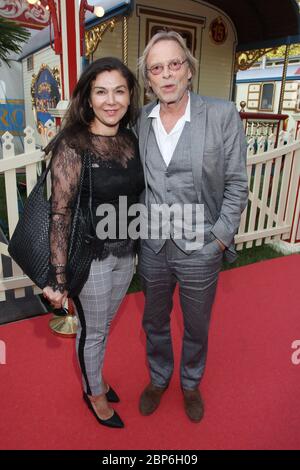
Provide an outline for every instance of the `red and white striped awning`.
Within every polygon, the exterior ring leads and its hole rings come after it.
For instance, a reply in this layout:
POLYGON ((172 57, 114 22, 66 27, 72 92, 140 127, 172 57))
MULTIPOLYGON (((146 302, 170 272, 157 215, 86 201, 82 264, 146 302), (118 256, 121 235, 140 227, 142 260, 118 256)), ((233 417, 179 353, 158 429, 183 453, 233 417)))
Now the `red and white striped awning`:
MULTIPOLYGON (((38 2, 34 4, 29 4, 28 0, 7 0, 0 2, 0 17, 2 17, 15 21, 24 26, 31 29, 42 29, 49 24, 50 15, 49 12, 41 2, 38 2)), ((130 7, 131 0, 89 0, 89 4, 92 6, 98 5, 103 7, 105 14, 101 21, 102 21, 112 12, 123 8, 130 7)), ((94 14, 87 12, 86 17, 86 22, 93 22, 93 20, 100 21, 94 14)), ((82 0, 78 0, 79 5, 82 0)))

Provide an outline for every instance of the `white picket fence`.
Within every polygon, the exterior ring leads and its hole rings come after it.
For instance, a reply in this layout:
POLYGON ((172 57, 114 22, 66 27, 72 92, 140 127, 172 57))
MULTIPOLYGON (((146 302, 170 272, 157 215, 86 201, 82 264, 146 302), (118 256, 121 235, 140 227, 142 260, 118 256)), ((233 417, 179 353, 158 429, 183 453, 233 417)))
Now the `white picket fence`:
POLYGON ((300 169, 300 133, 294 138, 295 130, 288 132, 281 131, 278 140, 278 146, 274 148, 276 138, 274 133, 267 139, 263 136, 256 141, 252 139, 248 142, 247 161, 247 167, 249 190, 249 197, 248 206, 243 213, 238 233, 235 238, 236 248, 240 251, 243 247, 252 248, 254 241, 256 246, 273 241, 284 240, 290 237, 299 181, 300 169))
MULTIPOLYGON (((260 246, 263 242, 268 243, 272 240, 287 239, 290 235, 300 175, 300 134, 295 140, 293 130, 288 134, 282 131, 279 136, 277 148, 274 148, 275 142, 275 135, 271 135, 266 142, 266 137, 260 137, 256 142, 253 138, 249 141, 247 163, 248 178, 250 190, 248 206, 243 213, 239 230, 235 238, 236 248, 240 251, 243 247, 250 248, 255 244, 260 246)), ((3 137, 3 158, 0 162, 0 175, 4 174, 6 193, 6 200, 8 217, 9 237, 13 233, 19 217, 17 191, 17 171, 23 171, 26 175, 27 196, 36 183, 44 155, 42 151, 36 149, 34 134, 32 128, 25 128, 25 152, 20 155, 14 155, 13 137, 7 132, 3 137)), ((5 292, 13 289, 15 298, 24 297, 24 287, 31 286, 36 294, 40 291, 27 276, 25 276, 16 263, 12 259, 12 277, 4 277, 3 272, 2 257, 9 257, 6 244, 0 242, 0 301, 4 301, 6 297, 5 292)), ((50 138, 55 134, 54 124, 50 121, 47 125, 46 139, 50 138)))
MULTIPOLYGON (((36 148, 36 143, 33 128, 27 127, 24 131, 24 153, 15 155, 14 151, 13 136, 7 132, 2 136, 3 146, 3 159, 0 159, 0 176, 4 175, 9 238, 13 233, 19 218, 18 195, 17 174, 23 173, 26 177, 26 183, 27 197, 33 188, 41 171, 41 163, 44 159, 44 152, 36 148)), ((0 301, 6 300, 5 292, 13 289, 15 298, 25 297, 25 287, 32 286, 35 293, 40 293, 40 289, 37 288, 30 279, 26 276, 15 262, 11 259, 12 272, 12 276, 8 277, 3 274, 3 257, 10 257, 7 250, 7 244, 0 241, 0 301)), ((46 124, 46 130, 44 136, 44 145, 56 134, 55 125, 50 119, 46 124)), ((48 193, 50 193, 50 181, 48 181, 48 193)))

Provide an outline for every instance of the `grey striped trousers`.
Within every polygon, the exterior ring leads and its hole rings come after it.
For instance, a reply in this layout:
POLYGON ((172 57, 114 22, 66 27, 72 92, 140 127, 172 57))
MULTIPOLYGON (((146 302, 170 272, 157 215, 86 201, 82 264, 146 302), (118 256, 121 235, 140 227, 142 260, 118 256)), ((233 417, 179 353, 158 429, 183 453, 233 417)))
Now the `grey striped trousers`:
POLYGON ((78 327, 76 341, 76 348, 77 356, 82 373, 83 385, 84 391, 90 395, 97 395, 105 393, 102 371, 106 346, 111 323, 126 293, 132 278, 134 266, 134 256, 131 254, 118 258, 110 253, 104 260, 94 260, 91 265, 90 273, 87 281, 78 297, 73 299, 75 304, 78 321, 78 327))

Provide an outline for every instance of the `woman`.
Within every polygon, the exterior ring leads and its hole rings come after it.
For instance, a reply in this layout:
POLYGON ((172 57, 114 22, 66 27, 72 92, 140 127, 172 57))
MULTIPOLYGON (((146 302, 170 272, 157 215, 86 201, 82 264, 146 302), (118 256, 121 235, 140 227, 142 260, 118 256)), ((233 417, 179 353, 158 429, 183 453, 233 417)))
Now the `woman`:
MULTIPOLYGON (((48 286, 43 290, 43 294, 55 308, 60 308, 64 303, 69 293, 65 275, 67 260, 68 240, 73 206, 76 198, 82 167, 82 156, 86 151, 91 155, 92 189, 92 201, 94 224, 100 223, 95 211, 103 204, 112 203, 118 218, 119 210, 119 196, 127 196, 127 205, 136 203, 144 185, 142 168, 140 163, 136 138, 125 126, 134 124, 138 113, 138 86, 135 76, 119 59, 107 57, 96 60, 82 74, 74 90, 63 128, 58 135, 45 150, 46 154, 52 152, 51 167, 52 189, 52 210, 50 236, 51 254, 51 266, 48 286)), ((85 401, 101 425, 122 428, 124 424, 116 412, 110 407, 109 402, 118 402, 119 398, 102 377, 102 368, 110 324, 127 290, 133 275, 135 246, 134 241, 129 238, 123 239, 113 236, 104 241, 97 239, 95 245, 88 279, 77 298, 73 298, 79 323, 76 341, 77 355, 82 374, 85 401)), ((89 193, 89 176, 85 174, 81 200, 87 202, 89 193)), ((120 216, 127 218, 127 213, 120 216)))

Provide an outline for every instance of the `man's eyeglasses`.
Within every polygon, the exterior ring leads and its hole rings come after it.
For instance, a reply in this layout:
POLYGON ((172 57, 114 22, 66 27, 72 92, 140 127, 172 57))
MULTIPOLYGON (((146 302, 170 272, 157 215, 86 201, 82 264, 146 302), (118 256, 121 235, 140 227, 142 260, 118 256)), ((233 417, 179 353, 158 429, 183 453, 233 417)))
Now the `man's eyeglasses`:
MULTIPOLYGON (((181 69, 182 65, 186 62, 187 62, 187 59, 183 60, 175 59, 166 64, 169 70, 173 71, 177 71, 181 69)), ((160 75, 164 68, 164 65, 162 64, 156 64, 149 68, 147 68, 147 71, 149 71, 154 75, 160 75)))

